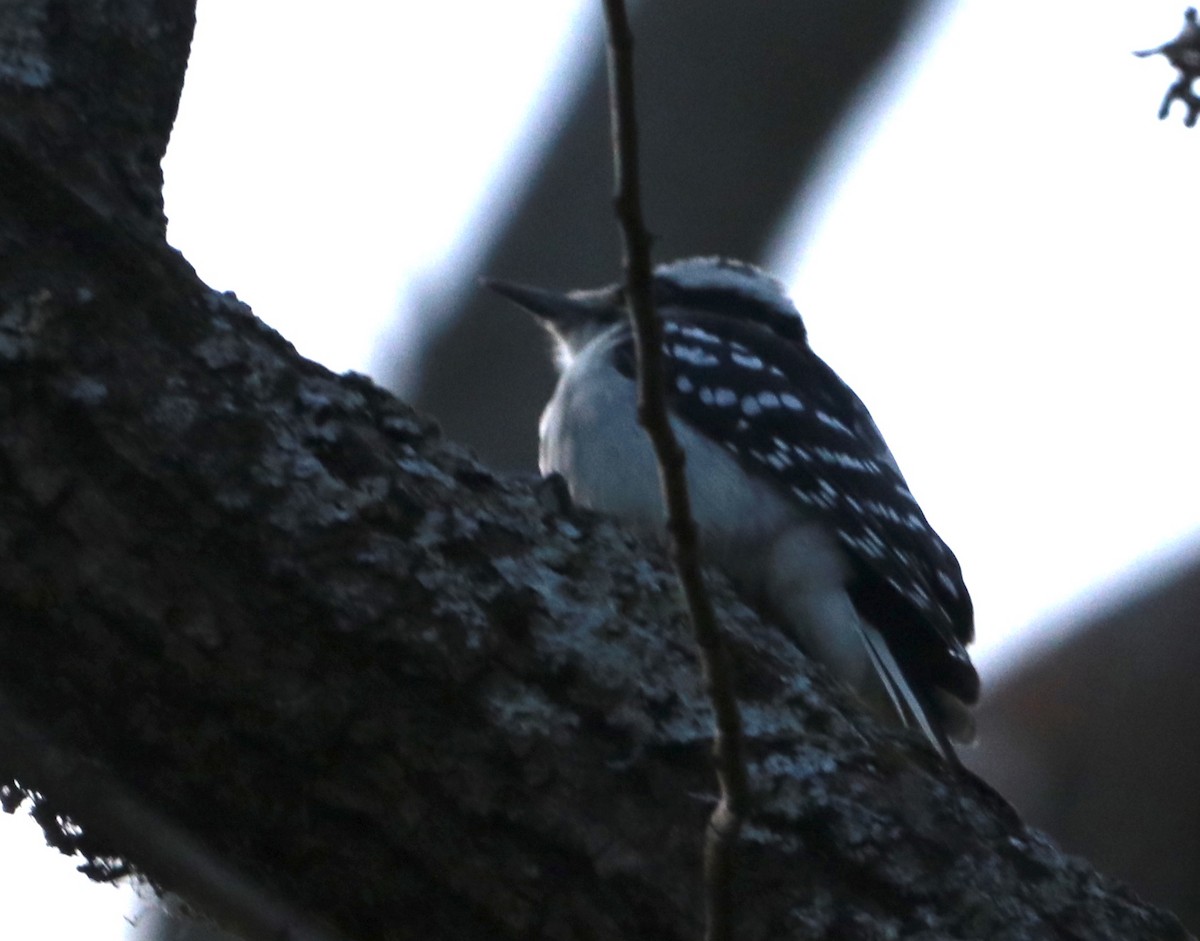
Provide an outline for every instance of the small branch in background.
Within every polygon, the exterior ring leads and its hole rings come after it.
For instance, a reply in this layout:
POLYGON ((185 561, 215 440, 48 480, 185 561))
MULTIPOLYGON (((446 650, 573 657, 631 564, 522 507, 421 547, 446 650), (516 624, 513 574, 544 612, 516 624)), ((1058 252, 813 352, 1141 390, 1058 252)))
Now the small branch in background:
POLYGON ((1193 84, 1200 75, 1200 25, 1197 21, 1197 10, 1190 6, 1185 12, 1185 25, 1176 38, 1160 47, 1134 52, 1139 58, 1162 54, 1179 72, 1179 77, 1168 89, 1159 110, 1159 118, 1164 119, 1168 116, 1171 105, 1176 99, 1182 101, 1187 109, 1184 122, 1187 127, 1195 126, 1200 115, 1200 97, 1193 91, 1193 84))
POLYGON ((622 0, 603 0, 608 27, 609 77, 615 177, 615 207, 625 243, 626 294, 634 330, 638 385, 638 417, 653 445, 658 463, 675 566, 698 644, 715 715, 714 755, 721 798, 710 819, 705 846, 706 941, 728 941, 732 936, 733 913, 732 888, 736 842, 750 801, 743 752, 741 718, 735 694, 731 664, 701 571, 696 525, 691 514, 685 472, 685 456, 671 428, 666 411, 660 325, 653 308, 650 239, 642 218, 632 58, 633 39, 622 0))

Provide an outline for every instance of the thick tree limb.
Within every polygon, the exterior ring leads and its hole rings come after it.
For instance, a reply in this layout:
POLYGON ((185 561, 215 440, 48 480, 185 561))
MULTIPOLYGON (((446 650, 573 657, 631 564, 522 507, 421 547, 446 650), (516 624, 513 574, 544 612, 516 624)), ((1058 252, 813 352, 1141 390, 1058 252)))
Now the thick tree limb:
MULTIPOLYGON (((497 478, 437 435, 432 425, 361 377, 337 377, 306 361, 233 298, 211 293, 159 238, 151 161, 175 110, 161 91, 183 72, 179 5, 77 1, 27 29, 47 58, 44 86, 0 86, 0 686, 5 702, 43 738, 130 792, 236 871, 352 938, 694 938, 702 824, 711 807, 707 745, 711 716, 665 560, 601 519, 558 509, 532 481, 497 478), (105 68, 123 70, 116 100, 67 95, 75 78, 105 85, 105 68), (79 57, 72 29, 83 22, 94 47, 138 54, 79 57)), ((1027 832, 1004 802, 966 773, 948 769, 920 743, 879 731, 786 641, 719 588, 714 596, 737 666, 757 813, 743 833, 736 885, 739 937, 1184 938, 1180 925, 1027 832)), ((0 774, 45 794, 40 820, 70 814, 84 831, 56 835, 100 860, 123 856, 169 888, 176 884, 118 827, 106 829, 18 748, 0 751, 0 774)))

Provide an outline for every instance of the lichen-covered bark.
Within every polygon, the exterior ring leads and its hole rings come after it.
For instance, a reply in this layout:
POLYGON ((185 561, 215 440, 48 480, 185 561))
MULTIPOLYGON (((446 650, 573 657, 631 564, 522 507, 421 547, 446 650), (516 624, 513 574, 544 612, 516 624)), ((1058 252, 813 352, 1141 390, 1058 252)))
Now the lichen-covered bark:
MULTIPOLYGON (((114 140, 163 141, 174 111, 130 75, 115 85, 131 100, 98 114, 58 88, 53 57, 44 87, 0 88, 0 96, 44 96, 55 122, 116 120, 125 132, 87 131, 99 151, 81 162, 58 158, 54 136, 0 124, 0 646, 0 724, 27 725, 79 758, 78 775, 118 780, 241 872, 353 938, 689 938, 697 936, 699 848, 713 789, 708 757, 709 707, 663 557, 603 520, 560 506, 552 487, 497 477, 438 436, 434 426, 360 376, 337 377, 306 361, 231 296, 211 293, 161 240, 150 199, 130 198, 121 173, 135 173, 133 192, 152 186, 158 169, 102 149, 114 140)), ((735 652, 756 810, 743 835, 737 889, 741 938, 1184 938, 1181 927, 1026 831, 1005 803, 967 773, 947 768, 917 741, 880 732, 785 640, 722 590, 716 599, 735 652)), ((0 778, 46 791, 43 820, 69 813, 84 830, 57 836, 98 858, 123 857, 172 888, 179 879, 139 860, 132 835, 88 820, 87 802, 46 789, 37 763, 0 731, 0 778)), ((121 30, 129 49, 151 49, 149 75, 181 75, 182 44, 154 46, 154 35, 178 35, 186 9, 81 1, 68 5, 91 30, 121 30)), ((72 48, 59 33, 37 48, 72 48)), ((36 121, 40 108, 26 100, 22 120, 36 121)))

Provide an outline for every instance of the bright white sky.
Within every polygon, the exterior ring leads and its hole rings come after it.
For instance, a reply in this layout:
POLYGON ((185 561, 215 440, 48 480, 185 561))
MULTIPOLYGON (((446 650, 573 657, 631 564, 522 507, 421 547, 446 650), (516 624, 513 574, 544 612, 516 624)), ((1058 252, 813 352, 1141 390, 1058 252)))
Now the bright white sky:
POLYGON ((1172 3, 984 3, 971 0, 932 28, 933 47, 910 49, 911 77, 847 132, 825 203, 780 240, 779 251, 816 346, 868 403, 931 520, 959 556, 977 607, 979 639, 975 652, 986 678, 1026 645, 1029 625, 1049 632, 1077 618, 1084 607, 1142 584, 1200 547, 1200 446, 1198 430, 1200 322, 1194 281, 1198 251, 1191 222, 1200 206, 1200 189, 1194 185, 1200 136, 1182 126, 1182 104, 1166 123, 1155 120, 1158 101, 1175 73, 1161 58, 1141 60, 1127 53, 1172 37, 1182 23, 1182 7, 1172 3))
MULTIPOLYGON (((792 283, 815 347, 855 388, 874 413, 930 518, 959 556, 976 601, 985 684, 1035 638, 1052 637, 1083 612, 1155 579, 1200 546, 1200 447, 1196 443, 1200 334, 1192 275, 1200 194, 1194 178, 1200 131, 1183 129, 1180 106, 1166 123, 1154 117, 1173 72, 1162 59, 1137 60, 1128 53, 1175 36, 1186 4, 1165 0, 1122 3, 960 0, 953 12, 912 42, 899 69, 880 84, 828 163, 828 182, 819 204, 779 237, 774 268, 792 283)), ((337 370, 373 371, 373 346, 443 266, 472 266, 478 249, 457 240, 499 217, 533 163, 518 147, 534 125, 546 130, 570 97, 571 51, 587 40, 597 11, 580 0, 456 0, 404 5, 345 0, 336 19, 321 5, 248 0, 201 0, 191 68, 166 167, 169 236, 212 287, 234 290, 305 354, 337 370)), ((127 896, 74 875, 71 862, 44 848, 32 822, 0 815, 0 935, 37 941, 122 939, 127 896)))

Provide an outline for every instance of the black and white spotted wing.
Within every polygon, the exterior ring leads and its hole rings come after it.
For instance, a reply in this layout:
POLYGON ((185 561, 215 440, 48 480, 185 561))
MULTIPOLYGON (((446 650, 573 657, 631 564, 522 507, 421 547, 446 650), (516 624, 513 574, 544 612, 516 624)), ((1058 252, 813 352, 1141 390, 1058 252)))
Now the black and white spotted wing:
MULTIPOLYGON (((679 312, 677 308, 663 312, 665 371, 668 395, 675 413, 727 448, 749 472, 766 479, 828 522, 857 568, 849 591, 856 606, 881 632, 922 684, 943 687, 968 703, 978 698, 978 678, 963 647, 973 639, 973 611, 957 559, 928 523, 869 414, 855 394, 802 340, 786 342, 765 326, 710 312, 679 312)), ((635 375, 632 339, 614 350, 615 365, 627 376, 635 375)))

